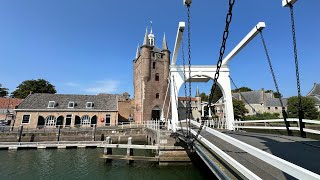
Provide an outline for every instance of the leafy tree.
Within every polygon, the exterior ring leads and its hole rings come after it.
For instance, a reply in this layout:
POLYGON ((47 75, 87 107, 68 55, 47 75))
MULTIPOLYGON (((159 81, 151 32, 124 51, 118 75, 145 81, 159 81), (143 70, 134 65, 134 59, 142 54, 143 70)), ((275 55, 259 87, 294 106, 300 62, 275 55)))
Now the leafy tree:
MULTIPOLYGON (((221 90, 219 86, 218 85, 213 94, 212 100, 212 103, 214 103, 218 101, 223 95, 221 90)), ((209 95, 204 94, 206 93, 202 93, 200 94, 201 100, 201 101, 205 101, 208 102, 209 100, 209 95)))
POLYGON ((56 92, 56 90, 54 86, 49 82, 43 79, 39 79, 37 80, 27 80, 22 82, 12 94, 11 96, 16 98, 20 98, 24 99, 25 98, 31 93, 46 93, 55 94, 56 92))
POLYGON ((233 99, 233 103, 234 115, 235 119, 242 119, 245 115, 245 114, 249 112, 245 107, 245 104, 240 100, 233 99))
POLYGON ((278 92, 274 92, 274 96, 275 98, 279 98, 282 97, 282 94, 278 92))
POLYGON ((8 95, 8 89, 6 88, 2 88, 2 84, 0 84, 0 97, 4 97, 8 95))
POLYGON ((205 93, 201 93, 200 95, 201 99, 201 101, 205 101, 208 102, 208 97, 205 93))
MULTIPOLYGON (((304 118, 309 119, 317 119, 319 115, 319 113, 316 108, 315 105, 315 103, 313 99, 309 97, 300 97, 302 98, 301 101, 302 110, 304 113, 304 118)), ((288 100, 288 116, 292 118, 298 118, 298 106, 299 100, 297 96, 293 96, 295 97, 290 97, 288 100)))
POLYGON ((243 92, 251 91, 253 90, 247 87, 240 87, 240 88, 232 90, 232 93, 243 92))
POLYGON ((273 90, 266 90, 265 93, 271 93, 272 92, 274 96, 274 98, 277 98, 282 97, 282 94, 278 92, 273 92, 273 90))

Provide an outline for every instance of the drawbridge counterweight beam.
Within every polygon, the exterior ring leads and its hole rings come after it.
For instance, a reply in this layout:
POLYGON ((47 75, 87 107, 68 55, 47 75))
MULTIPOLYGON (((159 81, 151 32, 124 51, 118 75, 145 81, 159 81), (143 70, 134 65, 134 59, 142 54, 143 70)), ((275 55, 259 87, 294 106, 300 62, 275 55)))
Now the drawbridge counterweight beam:
POLYGON ((266 27, 265 22, 260 22, 246 35, 234 49, 223 59, 222 64, 223 65, 229 64, 227 63, 242 50, 256 35, 266 27))

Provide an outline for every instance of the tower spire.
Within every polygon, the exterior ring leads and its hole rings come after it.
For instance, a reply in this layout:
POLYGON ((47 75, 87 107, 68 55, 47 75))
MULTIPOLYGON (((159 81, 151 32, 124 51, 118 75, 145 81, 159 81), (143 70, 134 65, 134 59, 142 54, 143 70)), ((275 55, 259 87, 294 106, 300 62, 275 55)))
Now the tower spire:
POLYGON ((139 43, 137 47, 135 59, 139 59, 138 58, 140 54, 140 50, 139 47, 140 49, 139 43))
POLYGON ((200 97, 200 94, 198 86, 197 85, 196 92, 196 97, 200 97))
POLYGON ((152 25, 152 21, 150 21, 151 31, 150 29, 150 34, 153 34, 152 25))
POLYGON ((164 34, 162 46, 162 50, 168 50, 167 41, 166 42, 165 32, 164 34))
POLYGON ((148 28, 147 26, 145 34, 144 39, 143 45, 149 45, 148 34, 148 28))

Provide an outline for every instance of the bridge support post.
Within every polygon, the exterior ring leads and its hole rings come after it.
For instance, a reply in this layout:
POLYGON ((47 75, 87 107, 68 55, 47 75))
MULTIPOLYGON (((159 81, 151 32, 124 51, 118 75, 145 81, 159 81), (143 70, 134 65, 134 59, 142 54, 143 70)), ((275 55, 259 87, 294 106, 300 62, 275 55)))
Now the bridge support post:
POLYGON ((96 125, 94 125, 93 128, 92 137, 92 141, 95 141, 96 127, 96 125))
MULTIPOLYGON (((104 154, 107 155, 112 155, 112 148, 109 148, 105 147, 104 150, 104 154)), ((112 141, 110 137, 108 136, 105 141, 106 141, 106 144, 112 144, 112 141)), ((112 162, 112 159, 106 159, 107 164, 108 163, 112 162)))
POLYGON ((23 131, 23 125, 20 125, 18 137, 17 136, 18 142, 21 142, 21 139, 23 131))
POLYGON ((58 127, 57 139, 58 143, 60 140, 61 128, 60 124, 58 127))
MULTIPOLYGON (((127 157, 128 158, 131 156, 133 156, 133 149, 129 147, 131 146, 129 145, 132 145, 132 137, 129 137, 128 140, 127 157)), ((128 160, 128 164, 132 164, 133 162, 133 160, 128 160)))

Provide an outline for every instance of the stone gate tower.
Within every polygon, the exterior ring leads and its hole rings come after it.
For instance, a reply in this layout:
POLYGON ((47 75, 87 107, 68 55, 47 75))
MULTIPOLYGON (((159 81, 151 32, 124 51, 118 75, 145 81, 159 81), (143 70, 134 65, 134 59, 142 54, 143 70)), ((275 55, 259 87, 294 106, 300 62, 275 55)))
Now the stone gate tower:
POLYGON ((162 45, 162 50, 155 46, 155 37, 151 29, 150 33, 148 35, 148 29, 146 29, 143 45, 137 47, 136 56, 133 62, 134 82, 134 120, 137 122, 141 122, 150 120, 163 119, 167 117, 170 97, 170 89, 168 89, 169 75, 170 56, 170 52, 167 45, 166 39, 164 34, 162 45))

